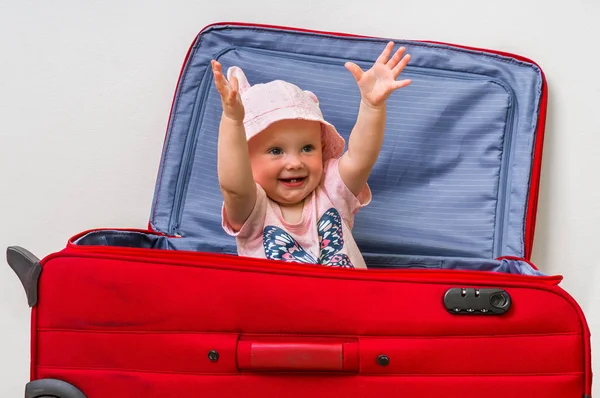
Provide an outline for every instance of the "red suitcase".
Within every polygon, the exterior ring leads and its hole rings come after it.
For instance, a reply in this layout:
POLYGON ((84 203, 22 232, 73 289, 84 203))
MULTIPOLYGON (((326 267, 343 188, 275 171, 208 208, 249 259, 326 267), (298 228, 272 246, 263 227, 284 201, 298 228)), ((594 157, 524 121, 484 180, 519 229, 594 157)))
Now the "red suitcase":
POLYGON ((215 58, 225 66, 241 65, 252 83, 282 78, 318 94, 324 114, 347 139, 359 100, 356 85, 342 65, 347 59, 367 67, 388 40, 277 27, 227 23, 208 26, 194 40, 183 67, 173 103, 148 230, 91 230, 72 237, 64 250, 40 260, 21 247, 8 247, 6 258, 23 283, 32 312, 31 379, 24 395, 29 398, 214 397, 343 397, 388 396, 440 398, 479 397, 578 398, 591 396, 590 334, 583 313, 575 300, 558 285, 562 277, 543 275, 529 260, 533 238, 548 88, 541 69, 531 61, 515 55, 433 42, 399 41, 414 56, 403 74, 414 83, 389 99, 385 146, 370 178, 374 202, 358 213, 354 234, 370 269, 354 270, 236 257, 235 242, 221 230, 215 147, 220 104, 208 65, 215 58))

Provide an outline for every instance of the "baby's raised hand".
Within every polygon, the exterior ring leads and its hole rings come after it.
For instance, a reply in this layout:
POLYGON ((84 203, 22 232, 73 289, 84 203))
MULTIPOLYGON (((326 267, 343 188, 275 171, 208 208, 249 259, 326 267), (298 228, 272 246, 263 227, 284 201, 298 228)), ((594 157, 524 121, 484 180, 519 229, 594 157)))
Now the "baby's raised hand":
POLYGON ((411 80, 407 79, 396 82, 396 79, 410 60, 409 53, 402 57, 405 51, 405 47, 400 47, 390 59, 393 48, 395 42, 389 42, 372 67, 365 72, 357 65, 351 62, 346 62, 345 67, 351 72, 359 87, 363 101, 369 105, 375 107, 381 106, 394 90, 404 87, 410 84, 411 80))
POLYGON ((217 60, 212 60, 211 65, 215 80, 215 85, 221 97, 223 110, 225 115, 232 120, 242 122, 244 118, 245 112, 239 92, 239 83, 236 77, 232 76, 229 83, 222 72, 221 64, 217 60))

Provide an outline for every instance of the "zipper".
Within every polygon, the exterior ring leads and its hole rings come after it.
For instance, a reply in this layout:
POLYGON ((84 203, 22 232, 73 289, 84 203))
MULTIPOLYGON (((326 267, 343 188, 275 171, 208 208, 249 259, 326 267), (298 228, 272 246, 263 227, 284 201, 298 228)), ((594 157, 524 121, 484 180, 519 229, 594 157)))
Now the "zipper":
POLYGON ((172 266, 184 266, 208 268, 228 269, 243 272, 257 272, 333 278, 338 277, 353 279, 392 281, 404 280, 423 281, 440 281, 450 283, 460 283, 467 284, 471 283, 490 284, 507 283, 511 284, 520 283, 536 285, 556 285, 563 279, 561 275, 545 276, 534 276, 481 271, 433 269, 424 270, 404 269, 381 270, 377 269, 364 270, 358 269, 342 269, 338 268, 277 261, 277 266, 273 267, 273 260, 245 257, 223 254, 186 251, 154 250, 124 247, 84 246, 69 244, 63 251, 49 255, 41 261, 42 266, 52 259, 63 257, 90 257, 103 258, 113 261, 127 261, 159 263, 172 266))
POLYGON ((532 165, 529 194, 526 210, 526 224, 524 242, 524 257, 528 259, 531 257, 532 248, 535 229, 538 200, 543 146, 545 130, 548 92, 547 84, 544 73, 540 69, 542 80, 542 92, 539 107, 539 113, 535 135, 535 143, 532 160, 532 165))
POLYGON ((496 222, 496 226, 494 236, 494 245, 492 249, 492 257, 495 258, 501 255, 503 251, 504 229, 506 221, 506 210, 509 200, 508 192, 511 191, 507 189, 510 184, 512 175, 509 171, 510 162, 512 153, 512 134, 514 127, 514 117, 517 105, 516 96, 513 89, 506 85, 502 86, 509 92, 510 103, 508 104, 507 119, 505 130, 505 134, 502 161, 499 179, 498 194, 498 201, 496 222), (499 201, 502 197, 503 201, 499 201))
MULTIPOLYGON (((196 262, 200 259, 205 258, 217 259, 220 263, 242 262, 242 264, 255 263, 272 269, 271 261, 264 263, 265 259, 245 257, 238 256, 234 253, 215 253, 175 250, 157 250, 137 247, 81 245, 74 243, 81 237, 90 233, 105 231, 101 229, 84 231, 74 236, 68 240, 66 248, 61 252, 49 255, 48 257, 55 257, 55 254, 75 253, 96 254, 115 256, 126 256, 134 260, 140 258, 152 260, 164 257, 171 259, 185 258, 196 262)), ((485 274, 494 277, 498 275, 514 279, 516 277, 534 278, 533 280, 545 279, 551 281, 562 281, 562 276, 537 276, 502 273, 498 272, 445 269, 441 268, 442 261, 434 260, 418 260, 412 261, 406 260, 403 264, 399 264, 395 268, 379 269, 369 269, 379 274, 396 274, 400 272, 404 274, 411 273, 425 275, 433 271, 447 275, 457 273, 461 275, 469 274, 478 275, 485 274)), ((145 233, 150 235, 169 237, 163 233, 138 229, 120 229, 116 228, 109 231, 119 231, 145 233)), ((539 270, 532 262, 523 258, 514 256, 503 256, 495 259, 500 260, 506 259, 527 262, 533 269, 539 270)), ((290 267, 299 266, 304 269, 308 267, 314 271, 314 265, 304 265, 297 263, 279 262, 278 267, 290 267)), ((318 271, 330 273, 336 267, 317 267, 318 271)), ((390 265, 383 262, 379 265, 390 265)), ((46 257, 42 262, 47 261, 46 257)))
POLYGON ((182 206, 185 188, 189 179, 189 175, 191 170, 190 163, 196 145, 197 130, 198 124, 204 113, 206 100, 209 91, 206 86, 212 80, 209 76, 213 74, 207 69, 200 85, 196 102, 200 104, 196 109, 196 114, 192 116, 192 123, 185 142, 182 157, 182 161, 176 184, 173 207, 168 226, 168 234, 177 237, 181 236, 178 230, 181 222, 182 206))
MULTIPOLYGON (((179 91, 179 87, 188 64, 188 61, 191 55, 199 35, 197 35, 190 45, 187 52, 179 74, 176 86, 176 89, 173 95, 169 117, 167 124, 167 129, 163 142, 163 148, 161 152, 165 156, 168 149, 169 129, 170 131, 175 103, 179 91)), ((158 186, 155 193, 155 197, 152 203, 151 210, 151 217, 148 223, 148 229, 155 231, 157 203, 160 193, 161 183, 163 176, 165 166, 162 161, 158 171, 157 182, 158 186)))
MULTIPOLYGON (((408 65, 405 69, 408 73, 430 76, 456 78, 454 79, 489 81, 501 86, 509 95, 510 100, 508 106, 506 128, 505 126, 504 149, 501 165, 498 195, 498 201, 496 223, 494 237, 494 245, 492 251, 493 257, 498 257, 501 253, 505 220, 506 186, 510 174, 507 169, 511 158, 511 146, 516 100, 513 90, 501 80, 485 76, 462 72, 417 67, 408 65)), ((204 113, 205 103, 208 92, 206 85, 211 79, 207 77, 208 70, 201 84, 199 97, 201 96, 200 108, 193 119, 192 128, 185 145, 183 159, 176 187, 175 200, 171 216, 171 221, 169 225, 169 233, 180 237, 178 229, 181 222, 183 194, 189 179, 190 162, 195 144, 198 122, 204 113)), ((309 60, 329 65, 339 65, 343 61, 339 58, 309 55, 301 55, 276 51, 246 47, 228 47, 215 54, 214 59, 218 59, 227 52, 238 50, 259 54, 265 54, 280 58, 296 60, 309 60)), ((372 61, 358 60, 357 63, 372 63, 372 61)))
MULTIPOLYGON (((197 128, 205 109, 206 100, 209 91, 207 86, 212 82, 212 72, 207 69, 199 87, 199 93, 195 102, 200 104, 195 115, 192 115, 192 127, 187 136, 182 157, 182 161, 178 175, 174 198, 174 203, 168 227, 169 234, 175 237, 182 237, 179 229, 181 222, 183 210, 182 208, 185 189, 188 183, 191 170, 191 166, 190 162, 193 156, 194 150, 196 146, 197 128)), ((215 54, 213 58, 216 60, 225 53, 231 50, 231 48, 226 48, 215 54)))

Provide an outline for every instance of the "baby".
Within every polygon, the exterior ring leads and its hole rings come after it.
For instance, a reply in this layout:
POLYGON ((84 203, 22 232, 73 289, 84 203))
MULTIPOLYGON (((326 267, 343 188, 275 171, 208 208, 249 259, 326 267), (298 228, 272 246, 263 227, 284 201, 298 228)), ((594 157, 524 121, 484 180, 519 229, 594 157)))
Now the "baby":
POLYGON ((362 97, 356 123, 349 138, 348 149, 344 154, 345 141, 331 124, 324 120, 317 98, 313 93, 281 80, 250 86, 242 70, 235 66, 230 68, 225 79, 219 62, 212 60, 212 69, 223 108, 218 137, 218 177, 224 200, 222 211, 223 228, 228 234, 235 236, 239 255, 287 261, 353 268, 366 268, 364 260, 351 234, 356 212, 371 201, 371 192, 366 182, 379 154, 383 139, 386 116, 386 100, 394 90, 407 86, 411 80, 395 81, 410 59, 403 46, 392 55, 394 43, 389 42, 372 67, 366 72, 350 61, 345 64, 357 83, 362 97))

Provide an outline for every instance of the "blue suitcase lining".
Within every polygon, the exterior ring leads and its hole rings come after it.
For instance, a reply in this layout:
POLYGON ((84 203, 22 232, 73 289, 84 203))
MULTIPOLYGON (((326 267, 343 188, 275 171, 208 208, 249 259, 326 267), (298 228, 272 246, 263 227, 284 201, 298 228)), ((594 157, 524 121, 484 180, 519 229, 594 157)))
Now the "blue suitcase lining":
MULTIPOLYGON (((525 219, 542 84, 541 72, 537 66, 511 58, 444 45, 405 41, 395 41, 406 47, 413 58, 401 77, 413 79, 411 85, 393 94, 388 101, 388 115, 383 149, 369 180, 373 196, 372 203, 357 214, 353 233, 370 266, 415 265, 415 259, 422 259, 421 266, 451 268, 464 266, 528 274, 537 274, 525 262, 521 268, 509 260, 495 261, 500 256, 523 256, 525 219)), ((221 107, 209 67, 211 59, 218 59, 225 69, 235 64, 244 70, 251 84, 282 78, 314 92, 319 98, 324 115, 347 141, 356 118, 360 95, 352 76, 343 66, 349 59, 368 69, 387 41, 383 39, 356 38, 264 28, 223 25, 210 27, 199 35, 186 62, 176 94, 159 172, 150 222, 154 230, 182 237, 175 239, 160 238, 155 243, 169 249, 235 253, 235 240, 222 232, 220 215, 222 201, 216 174, 216 147, 221 107)))

